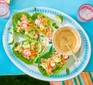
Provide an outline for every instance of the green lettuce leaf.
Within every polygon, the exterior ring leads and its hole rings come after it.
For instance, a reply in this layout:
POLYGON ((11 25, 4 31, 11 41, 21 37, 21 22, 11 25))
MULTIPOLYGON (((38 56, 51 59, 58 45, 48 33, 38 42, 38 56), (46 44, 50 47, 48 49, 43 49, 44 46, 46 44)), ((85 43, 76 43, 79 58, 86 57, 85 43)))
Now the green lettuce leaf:
POLYGON ((37 19, 38 15, 43 16, 41 17, 46 17, 45 14, 44 14, 40 12, 35 12, 37 13, 33 13, 31 17, 31 19, 35 21, 37 19))
MULTIPOLYGON (((47 21, 47 26, 44 27, 48 29, 48 27, 52 27, 53 21, 53 20, 48 17, 43 13, 39 12, 36 12, 32 14, 31 18, 34 22, 38 17, 39 14, 40 16, 45 18, 47 21)), ((39 26, 38 26, 36 27, 39 32, 41 32, 45 37, 46 35, 41 31, 39 26)))
POLYGON ((20 20, 23 14, 30 20, 31 20, 31 15, 26 12, 18 12, 14 14, 12 18, 13 30, 15 32, 17 32, 18 23, 17 25, 18 20, 20 20))
MULTIPOLYGON (((46 69, 42 68, 41 64, 40 66, 41 61, 40 63, 41 58, 47 59, 51 57, 52 53, 56 51, 55 50, 52 45, 49 51, 49 52, 46 53, 40 57, 39 56, 38 68, 41 73, 45 76, 51 76, 51 75, 48 75, 45 70, 46 69)), ((56 69, 53 71, 52 75, 54 74, 59 74, 62 70, 62 68, 63 66, 60 67, 59 65, 56 65, 56 69)))
MULTIPOLYGON (((41 50, 36 56, 34 60, 30 59, 29 60, 23 57, 22 53, 20 53, 16 51, 15 50, 16 46, 20 44, 20 42, 16 42, 13 47, 12 50, 14 54, 14 55, 27 64, 31 64, 36 63, 36 62, 40 55, 42 55, 42 54, 45 49, 45 47, 43 48, 41 48, 41 50)), ((38 42, 33 40, 26 40, 22 41, 22 43, 26 41, 31 42, 37 43, 41 43, 42 42, 38 42)))
POLYGON ((32 59, 28 60, 22 56, 22 54, 16 51, 15 50, 16 46, 20 43, 15 43, 12 49, 13 52, 15 56, 24 62, 24 63, 29 64, 33 63, 35 61, 30 60, 32 59))

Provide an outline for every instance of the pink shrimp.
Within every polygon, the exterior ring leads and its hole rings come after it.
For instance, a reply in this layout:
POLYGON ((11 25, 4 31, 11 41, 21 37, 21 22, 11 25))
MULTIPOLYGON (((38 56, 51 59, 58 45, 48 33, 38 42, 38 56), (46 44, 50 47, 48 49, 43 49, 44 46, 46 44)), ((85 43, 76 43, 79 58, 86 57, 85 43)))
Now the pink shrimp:
POLYGON ((24 49, 23 52, 23 56, 28 59, 30 59, 30 58, 32 54, 30 49, 24 49))

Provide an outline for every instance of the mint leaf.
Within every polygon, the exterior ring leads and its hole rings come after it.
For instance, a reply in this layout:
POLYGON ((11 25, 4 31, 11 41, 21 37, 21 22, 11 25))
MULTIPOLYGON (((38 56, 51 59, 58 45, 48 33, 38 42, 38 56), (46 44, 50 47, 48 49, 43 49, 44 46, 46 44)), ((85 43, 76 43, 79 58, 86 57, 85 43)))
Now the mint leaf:
POLYGON ((66 73, 69 74, 70 72, 69 68, 66 68, 66 73))

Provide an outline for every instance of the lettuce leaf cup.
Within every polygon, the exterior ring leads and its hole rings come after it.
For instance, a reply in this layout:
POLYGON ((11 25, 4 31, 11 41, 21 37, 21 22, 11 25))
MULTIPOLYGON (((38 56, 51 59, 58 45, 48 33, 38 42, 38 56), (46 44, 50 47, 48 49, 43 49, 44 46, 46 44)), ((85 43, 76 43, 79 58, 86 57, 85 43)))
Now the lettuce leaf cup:
POLYGON ((13 30, 14 33, 16 33, 20 34, 27 39, 32 39, 37 40, 39 38, 40 34, 36 28, 36 27, 33 20, 31 19, 31 15, 26 12, 18 12, 14 14, 12 18, 13 30))
MULTIPOLYGON (((14 14, 12 18, 13 30, 14 32, 20 33, 20 32, 23 33, 24 31, 26 31, 25 27, 26 28, 26 24, 33 24, 32 20, 31 20, 31 15, 26 12, 18 12, 14 14), (25 28, 23 28, 23 25, 25 28), (24 26, 25 25, 25 26, 24 26)), ((29 28, 32 28, 30 27, 31 25, 29 26, 29 28)))
POLYGON ((64 65, 66 65, 66 63, 67 59, 65 58, 66 57, 60 54, 53 48, 51 48, 49 52, 45 53, 44 55, 39 58, 38 68, 41 73, 46 76, 51 76, 49 75, 57 74, 61 72, 64 65))
POLYGON ((37 29, 50 39, 52 39, 53 34, 55 29, 53 25, 54 24, 55 24, 53 20, 45 15, 45 14, 38 12, 34 13, 33 13, 31 17, 31 18, 35 23, 35 24, 37 27, 37 29))
POLYGON ((33 41, 29 40, 24 40, 26 41, 17 42, 15 43, 12 49, 14 54, 15 54, 15 56, 19 58, 21 60, 27 64, 31 64, 35 63, 39 56, 42 54, 46 47, 42 42, 33 41))

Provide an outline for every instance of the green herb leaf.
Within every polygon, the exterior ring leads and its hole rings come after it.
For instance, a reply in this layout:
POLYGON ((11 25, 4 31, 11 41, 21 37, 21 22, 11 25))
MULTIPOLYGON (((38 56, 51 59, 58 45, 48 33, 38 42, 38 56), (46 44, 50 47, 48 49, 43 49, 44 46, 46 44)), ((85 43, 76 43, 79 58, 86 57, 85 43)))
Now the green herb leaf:
POLYGON ((53 23, 52 26, 56 26, 56 23, 53 23))
POLYGON ((49 44, 52 44, 52 42, 49 42, 49 44))
POLYGON ((38 38, 37 41, 40 42, 40 38, 38 38))
POLYGON ((36 7, 34 7, 34 11, 36 11, 36 7))
POLYGON ((40 37, 44 37, 44 35, 40 35, 40 37))
POLYGON ((9 33, 12 34, 11 30, 9 33))
POLYGON ((70 72, 69 68, 66 68, 66 73, 69 74, 70 72))
POLYGON ((52 52, 56 52, 55 48, 52 46, 51 45, 49 52, 51 53, 52 52))
MULTIPOLYGON (((14 14, 12 18, 13 31, 17 33, 19 32, 17 32, 18 22, 17 24, 18 20, 20 20, 23 14, 28 18, 26 19, 30 19, 31 17, 31 15, 26 12, 18 12, 14 14)), ((32 20, 31 19, 31 21, 32 21, 32 20)))
POLYGON ((12 29, 10 28, 6 29, 8 30, 12 29))
POLYGON ((56 26, 54 27, 57 29, 60 27, 56 26))

